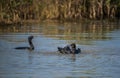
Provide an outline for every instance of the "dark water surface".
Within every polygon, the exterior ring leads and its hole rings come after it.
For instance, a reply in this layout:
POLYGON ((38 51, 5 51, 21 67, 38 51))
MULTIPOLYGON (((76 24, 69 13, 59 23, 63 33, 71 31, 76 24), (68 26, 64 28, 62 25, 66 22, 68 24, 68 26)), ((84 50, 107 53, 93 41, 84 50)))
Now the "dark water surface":
POLYGON ((92 22, 88 23, 51 23, 31 24, 19 26, 0 26, 0 78, 119 78, 120 76, 120 23, 116 23, 116 22, 112 23, 104 22, 92 22), (71 43, 76 43, 77 47, 81 48, 82 52, 81 54, 75 55, 70 55, 72 54, 67 55, 63 55, 58 53, 57 51, 57 47, 60 46, 64 46, 71 43), (34 36, 33 43, 35 47, 35 51, 23 50, 16 50, 13 48, 20 46, 28 46, 28 44, 27 37, 31 35, 32 35, 34 36))

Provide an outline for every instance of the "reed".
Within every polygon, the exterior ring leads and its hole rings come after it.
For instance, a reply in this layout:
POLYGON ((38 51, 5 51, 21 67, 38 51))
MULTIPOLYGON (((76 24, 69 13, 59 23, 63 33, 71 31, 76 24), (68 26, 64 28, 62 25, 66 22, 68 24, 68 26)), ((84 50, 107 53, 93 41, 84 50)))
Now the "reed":
POLYGON ((120 0, 48 0, 50 1, 46 0, 1 0, 0 3, 0 22, 3 23, 15 23, 28 20, 35 20, 39 21, 44 20, 54 20, 67 21, 71 20, 73 21, 77 21, 83 19, 91 19, 98 20, 109 19, 107 20, 115 19, 119 19, 120 17, 120 0))

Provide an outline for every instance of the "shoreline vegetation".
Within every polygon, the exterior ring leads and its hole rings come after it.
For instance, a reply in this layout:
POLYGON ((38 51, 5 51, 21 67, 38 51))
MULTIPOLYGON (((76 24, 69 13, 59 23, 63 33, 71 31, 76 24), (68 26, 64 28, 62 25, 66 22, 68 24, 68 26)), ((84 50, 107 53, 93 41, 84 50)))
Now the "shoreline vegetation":
POLYGON ((46 0, 1 0, 0 3, 0 25, 4 25, 19 24, 29 23, 33 22, 34 23, 38 23, 42 21, 47 21, 47 22, 51 21, 68 22, 72 21, 77 22, 89 20, 110 20, 108 21, 120 20, 120 0, 48 0, 50 1, 46 0))

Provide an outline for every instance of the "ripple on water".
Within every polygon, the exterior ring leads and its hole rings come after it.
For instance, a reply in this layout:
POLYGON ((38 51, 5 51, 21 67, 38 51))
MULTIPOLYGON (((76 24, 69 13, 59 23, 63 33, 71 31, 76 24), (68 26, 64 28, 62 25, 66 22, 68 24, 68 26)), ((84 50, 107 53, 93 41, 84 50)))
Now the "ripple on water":
MULTIPOLYGON (((0 35, 0 78, 52 78, 119 78, 120 76, 120 69, 119 71, 120 65, 120 60, 119 62, 120 54, 120 39, 119 41, 120 35, 119 37, 120 32, 120 28, 116 28, 115 26, 107 25, 107 29, 104 25, 99 25, 99 27, 93 23, 89 25, 73 24, 56 24, 52 25, 44 24, 38 25, 33 27, 29 26, 23 26, 22 28, 18 29, 17 30, 18 26, 17 27, 13 26, 16 30, 17 31, 18 30, 20 32, 16 32, 8 31, 8 33, 6 28, 2 30, 6 30, 6 32, 3 31, 0 35), (69 55, 59 54, 57 51, 57 47, 60 46, 64 46, 71 43, 76 43, 78 47, 82 50, 81 54, 76 55, 68 54, 69 55), (27 39, 27 38, 30 34, 31 35, 35 36, 33 40, 34 46, 35 46, 35 50, 34 51, 22 50, 15 50, 14 47, 19 46, 29 46, 27 39), (98 29, 102 29, 99 32, 98 29), (25 28, 24 30, 22 29, 25 28)), ((10 29, 9 26, 8 29, 10 29)))

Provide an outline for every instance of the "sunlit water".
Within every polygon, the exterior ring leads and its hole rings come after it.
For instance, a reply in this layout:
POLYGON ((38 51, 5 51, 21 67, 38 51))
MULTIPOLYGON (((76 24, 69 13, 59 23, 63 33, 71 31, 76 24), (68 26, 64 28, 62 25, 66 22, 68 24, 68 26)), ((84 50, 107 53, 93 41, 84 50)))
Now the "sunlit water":
POLYGON ((18 26, 0 26, 0 78, 119 78, 120 76, 120 60, 119 62, 120 56, 120 23, 95 22, 91 22, 91 23, 61 23, 48 23, 34 24, 18 26), (60 53, 56 51, 58 46, 62 47, 71 43, 76 43, 78 47, 82 50, 81 54, 74 55, 70 54, 58 54, 60 53), (18 50, 14 49, 15 47, 22 46, 28 46, 27 37, 31 35, 32 35, 34 36, 33 43, 35 47, 35 50, 31 51, 27 50, 18 50))

